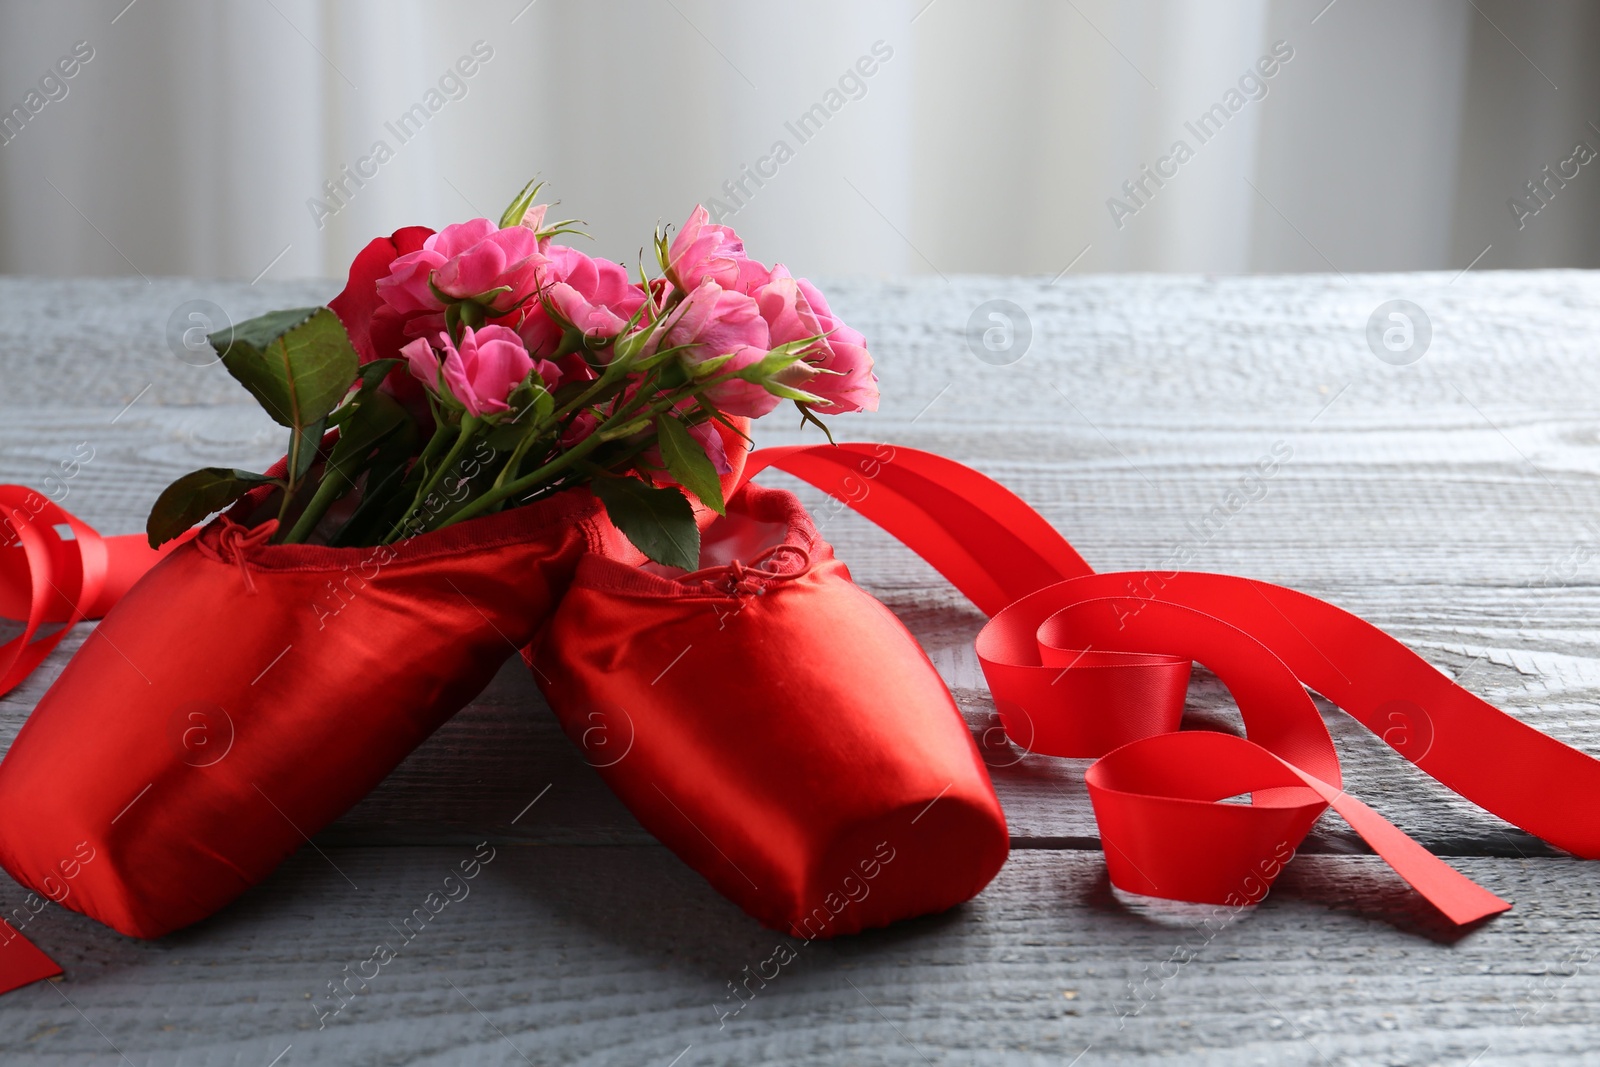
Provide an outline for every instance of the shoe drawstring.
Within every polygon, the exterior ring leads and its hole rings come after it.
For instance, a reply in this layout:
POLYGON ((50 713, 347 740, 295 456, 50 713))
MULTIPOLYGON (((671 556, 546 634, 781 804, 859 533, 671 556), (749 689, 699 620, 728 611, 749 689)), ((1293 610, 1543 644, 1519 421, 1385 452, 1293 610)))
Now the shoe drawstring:
POLYGON ((808 552, 800 545, 785 543, 769 547, 746 563, 736 559, 725 565, 705 568, 684 575, 678 580, 686 583, 699 582, 703 588, 710 590, 719 589, 718 577, 725 577, 727 582, 719 587, 731 595, 738 596, 764 592, 761 582, 783 581, 799 577, 809 571, 812 561, 808 552), (797 566, 788 568, 779 561, 785 556, 792 557, 797 566))
POLYGON ((246 558, 246 550, 267 542, 279 527, 278 520, 274 518, 248 529, 226 517, 218 539, 218 553, 223 559, 237 564, 248 593, 254 596, 256 589, 250 567, 246 558))

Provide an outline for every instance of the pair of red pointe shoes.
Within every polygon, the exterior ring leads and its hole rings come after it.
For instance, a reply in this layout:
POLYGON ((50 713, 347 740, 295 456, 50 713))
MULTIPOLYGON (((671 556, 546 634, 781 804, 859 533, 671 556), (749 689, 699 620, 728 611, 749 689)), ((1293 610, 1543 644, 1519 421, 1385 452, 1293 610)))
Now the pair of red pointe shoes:
POLYGON ((701 570, 685 575, 645 562, 583 490, 372 549, 272 544, 262 501, 248 498, 160 561, 105 617, 36 708, 0 764, 0 862, 24 886, 132 936, 156 937, 218 911, 363 797, 433 731, 481 690, 515 646, 528 645, 549 703, 577 741, 606 716, 632 739, 625 756, 600 772, 643 824, 722 892, 767 925, 807 938, 833 936, 947 908, 978 893, 1006 860, 1006 824, 968 730, 934 667, 892 613, 856 586, 792 494, 749 485, 731 496, 726 515, 705 526, 701 570))

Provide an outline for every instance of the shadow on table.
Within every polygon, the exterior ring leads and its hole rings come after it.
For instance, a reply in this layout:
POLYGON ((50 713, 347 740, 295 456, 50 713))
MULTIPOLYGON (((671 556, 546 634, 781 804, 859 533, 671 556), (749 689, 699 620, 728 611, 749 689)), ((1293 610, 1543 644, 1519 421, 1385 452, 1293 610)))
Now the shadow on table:
POLYGON ((1113 887, 1103 866, 1093 881, 1070 888, 1065 895, 1072 905, 1105 914, 1120 914, 1140 923, 1170 927, 1191 927, 1224 918, 1227 922, 1270 918, 1275 913, 1308 905, 1386 925, 1400 932, 1445 945, 1457 943, 1493 921, 1493 917, 1457 927, 1376 857, 1301 856, 1289 865, 1261 904, 1237 910, 1225 906, 1188 903, 1126 893, 1113 887))
POLYGON ((1460 927, 1450 921, 1378 857, 1301 856, 1285 870, 1271 896, 1315 904, 1331 910, 1389 924, 1399 931, 1447 945, 1458 943, 1496 920, 1493 916, 1460 927))

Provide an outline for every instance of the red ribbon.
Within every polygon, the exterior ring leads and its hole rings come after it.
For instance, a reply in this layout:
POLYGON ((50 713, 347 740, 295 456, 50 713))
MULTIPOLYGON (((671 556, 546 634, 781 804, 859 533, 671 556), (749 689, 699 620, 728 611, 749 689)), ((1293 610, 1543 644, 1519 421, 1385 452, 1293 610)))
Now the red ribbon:
POLYGON ((192 535, 186 535, 153 551, 142 534, 105 537, 38 492, 16 485, 0 485, 0 617, 24 621, 24 633, 0 646, 0 697, 11 691, 31 673, 79 621, 101 618, 153 564, 192 535), (62 624, 46 636, 37 636, 41 626, 62 624))
MULTIPOLYGON (((152 565, 177 544, 170 543, 158 551, 150 549, 143 534, 104 538, 86 524, 38 492, 20 486, 0 485, 0 616, 24 622, 23 633, 0 646, 0 697, 14 689, 53 651, 77 622, 101 617, 152 565), (59 623, 55 630, 40 637, 40 628, 59 623)), ((61 969, 4 920, 0 922, 0 993, 61 973, 61 969)))
POLYGON ((1435 857, 1342 787, 1338 758, 1307 688, 1329 699, 1438 781, 1496 815, 1582 858, 1600 858, 1600 762, 1535 730, 1464 690, 1393 638, 1337 607, 1286 588, 1236 577, 1182 572, 1095 574, 1065 539, 1014 494, 982 474, 935 455, 899 446, 856 444, 765 449, 750 456, 746 478, 770 465, 808 481, 880 525, 934 566, 991 618, 977 638, 977 652, 1005 730, 1014 743, 1043 754, 1100 758, 1085 774, 1113 885, 1133 893, 1215 904, 1257 902, 1323 810, 1331 806, 1405 879, 1454 923, 1467 924, 1511 907, 1435 857), (1191 660, 1208 666, 1228 685, 1242 713, 1249 740, 1211 731, 1178 731, 1191 660), (1250 804, 1224 803, 1247 792, 1250 804))

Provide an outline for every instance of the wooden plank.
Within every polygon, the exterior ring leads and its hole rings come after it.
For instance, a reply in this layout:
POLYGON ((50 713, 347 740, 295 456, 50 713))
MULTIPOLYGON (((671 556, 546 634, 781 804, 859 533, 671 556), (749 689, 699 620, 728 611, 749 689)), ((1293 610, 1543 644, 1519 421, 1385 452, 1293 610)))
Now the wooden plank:
POLYGON ((117 938, 78 916, 52 908, 31 929, 68 969, 68 982, 30 987, 0 1000, 0 1057, 9 1065, 113 1063, 112 1043, 134 1064, 265 1064, 292 1045, 281 1063, 670 1064, 749 1066, 761 1064, 1067 1064, 1090 1046, 1082 1062, 1239 1064, 1574 1062, 1591 1054, 1600 980, 1591 966, 1600 924, 1595 868, 1572 860, 1458 860, 1463 871, 1517 900, 1517 910, 1454 938, 1372 857, 1300 857, 1265 903, 1242 917, 1119 898, 1108 887, 1099 855, 1071 850, 1019 853, 984 894, 953 912, 834 942, 803 944, 759 928, 659 847, 501 847, 460 899, 398 934, 396 929, 473 849, 462 847, 328 849, 340 872, 308 849, 224 915, 156 943, 117 938), (344 979, 346 965, 371 977, 337 1016, 327 986, 344 979), (382 967, 364 964, 381 942, 397 954, 382 967), (793 961, 768 965, 780 941, 793 946, 793 961), (747 967, 770 976, 738 995, 747 967))
POLYGON ((141 403, 182 406, 236 402, 239 387, 201 351, 191 351, 181 343, 182 331, 192 327, 201 331, 190 339, 198 343, 203 333, 276 309, 325 303, 343 286, 327 281, 224 283, 178 278, 57 279, 8 277, 0 280, 0 350, 6 385, 0 404, 9 409, 73 403, 105 406, 107 418, 147 388, 141 403), (168 340, 169 326, 180 336, 177 343, 168 340))

